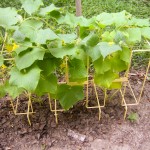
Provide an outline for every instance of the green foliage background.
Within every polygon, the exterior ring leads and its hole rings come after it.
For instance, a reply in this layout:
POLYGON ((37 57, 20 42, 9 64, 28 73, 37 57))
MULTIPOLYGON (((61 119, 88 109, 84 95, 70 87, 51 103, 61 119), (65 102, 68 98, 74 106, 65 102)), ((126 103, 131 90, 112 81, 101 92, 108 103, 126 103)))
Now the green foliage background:
MULTIPOLYGON (((150 17, 150 12, 149 7, 150 9, 150 4, 149 0, 82 0, 83 15, 87 17, 92 17, 90 16, 96 15, 102 12, 120 12, 118 11, 126 10, 132 14, 138 17, 142 18, 146 18, 150 17)), ((48 5, 51 3, 53 3, 58 6, 62 6, 66 7, 66 11, 67 10, 70 12, 75 12, 75 0, 44 0, 44 2, 47 6, 48 5)), ((3 7, 14 6, 18 8, 21 6, 19 0, 1 0, 0 3, 0 7, 3 7)))

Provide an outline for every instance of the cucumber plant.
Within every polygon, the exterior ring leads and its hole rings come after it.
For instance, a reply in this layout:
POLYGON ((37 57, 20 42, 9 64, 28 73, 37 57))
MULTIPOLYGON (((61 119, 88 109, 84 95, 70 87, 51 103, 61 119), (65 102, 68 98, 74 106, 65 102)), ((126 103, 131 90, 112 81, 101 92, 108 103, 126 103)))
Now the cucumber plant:
POLYGON ((93 79, 95 84, 101 88, 110 89, 121 88, 121 83, 113 83, 113 81, 119 77, 120 72, 127 70, 130 60, 131 52, 135 44, 142 42, 146 39, 150 40, 150 24, 149 19, 139 19, 134 17, 126 11, 118 12, 120 13, 102 13, 89 19, 82 16, 77 18, 74 14, 64 13, 64 9, 56 7, 52 4, 44 8, 42 0, 21 0, 22 5, 22 9, 18 10, 9 7, 5 8, 0 8, 0 27, 5 30, 5 35, 2 41, 0 60, 0 66, 1 66, 9 61, 5 55, 9 45, 14 45, 9 52, 9 55, 13 61, 11 61, 10 70, 8 70, 9 77, 5 82, 0 85, 0 96, 4 96, 6 92, 13 98, 15 98, 25 91, 39 95, 50 94, 52 99, 57 99, 63 108, 67 110, 80 100, 84 99, 83 84, 87 79, 88 75, 87 70, 87 61, 94 66, 93 79), (64 76, 67 76, 67 81, 60 84, 59 82, 63 80, 64 76), (75 82, 80 83, 77 85, 70 85, 69 82, 75 82), (58 73, 61 71, 65 75, 61 77, 58 73), (79 32, 77 33, 77 28, 78 26, 79 32))

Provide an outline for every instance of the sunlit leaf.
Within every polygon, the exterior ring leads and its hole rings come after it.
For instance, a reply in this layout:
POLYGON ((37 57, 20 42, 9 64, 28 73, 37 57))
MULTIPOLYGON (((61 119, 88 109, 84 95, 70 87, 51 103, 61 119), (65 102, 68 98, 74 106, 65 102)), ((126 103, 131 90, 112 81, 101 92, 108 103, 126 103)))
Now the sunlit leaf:
POLYGON ((22 5, 22 9, 23 7, 25 11, 30 15, 33 13, 34 13, 38 10, 41 5, 43 5, 43 4, 42 0, 21 0, 22 5))
POLYGON ((23 88, 29 91, 34 91, 36 88, 38 84, 40 78, 40 74, 41 70, 36 66, 33 66, 25 70, 19 71, 16 67, 12 68, 12 70, 10 72, 10 81, 9 81, 11 85, 15 85, 20 88, 23 88))
POLYGON ((145 28, 141 28, 141 33, 144 38, 150 39, 150 27, 143 27, 145 28))
POLYGON ((30 66, 37 60, 43 60, 44 54, 45 54, 45 50, 44 50, 41 48, 36 47, 30 50, 28 50, 24 53, 22 53, 17 56, 16 56, 15 60, 16 58, 16 66, 17 66, 19 70, 26 68, 30 66))
POLYGON ((141 32, 140 28, 129 28, 128 27, 127 32, 129 35, 128 40, 127 38, 128 42, 133 43, 140 42, 141 40, 141 32))
POLYGON ((18 15, 16 10, 17 9, 8 7, 6 8, 0 8, 0 26, 4 27, 5 28, 11 28, 11 26, 16 24, 19 20, 18 16, 17 18, 18 15))
POLYGON ((53 4, 51 4, 51 5, 44 8, 41 8, 39 14, 43 16, 44 16, 48 14, 53 11, 59 11, 61 9, 57 7, 53 4))

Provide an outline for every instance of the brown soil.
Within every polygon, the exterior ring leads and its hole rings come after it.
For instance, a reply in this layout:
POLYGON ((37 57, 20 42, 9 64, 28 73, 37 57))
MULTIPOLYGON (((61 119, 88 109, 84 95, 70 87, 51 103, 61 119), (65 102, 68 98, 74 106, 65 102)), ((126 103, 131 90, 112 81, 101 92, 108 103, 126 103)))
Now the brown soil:
MULTIPOLYGON (((34 103, 34 108, 37 113, 31 116, 32 125, 30 127, 25 116, 16 116, 12 113, 12 109, 9 102, 6 97, 5 99, 1 99, 0 104, 0 150, 81 150, 146 150, 150 150, 150 86, 150 82, 147 81, 144 93, 140 104, 136 106, 130 106, 128 109, 128 116, 131 112, 135 112, 138 114, 138 118, 136 121, 132 122, 127 119, 125 121, 123 118, 124 108, 118 103, 121 99, 121 96, 118 94, 109 102, 105 108, 102 108, 102 116, 100 121, 98 121, 98 110, 90 109, 87 110, 83 104, 84 103, 80 103, 70 110, 70 111, 59 113, 59 123, 60 124, 56 125, 54 115, 49 109, 48 101, 44 99, 42 104, 34 103), (85 139, 81 140, 82 135, 85 139), (71 136, 70 134, 76 134, 71 136)), ((132 81, 132 85, 136 94, 139 94, 139 87, 141 87, 141 80, 139 80, 139 76, 134 76, 132 81)), ((131 100, 132 98, 130 93, 126 93, 126 98, 131 100)), ((20 110, 24 110, 24 101, 20 107, 20 110)))

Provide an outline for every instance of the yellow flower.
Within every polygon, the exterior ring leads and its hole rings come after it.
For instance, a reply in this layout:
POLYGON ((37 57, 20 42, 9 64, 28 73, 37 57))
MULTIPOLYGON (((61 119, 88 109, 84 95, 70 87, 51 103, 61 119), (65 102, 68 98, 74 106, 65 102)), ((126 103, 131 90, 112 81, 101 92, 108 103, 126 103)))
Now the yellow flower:
POLYGON ((20 46, 15 43, 13 43, 13 50, 17 49, 17 48, 20 46))
POLYGON ((6 50, 9 52, 13 51, 19 47, 20 46, 15 43, 11 44, 6 45, 6 50))
POLYGON ((3 64, 1 67, 2 71, 3 70, 8 67, 3 64))

